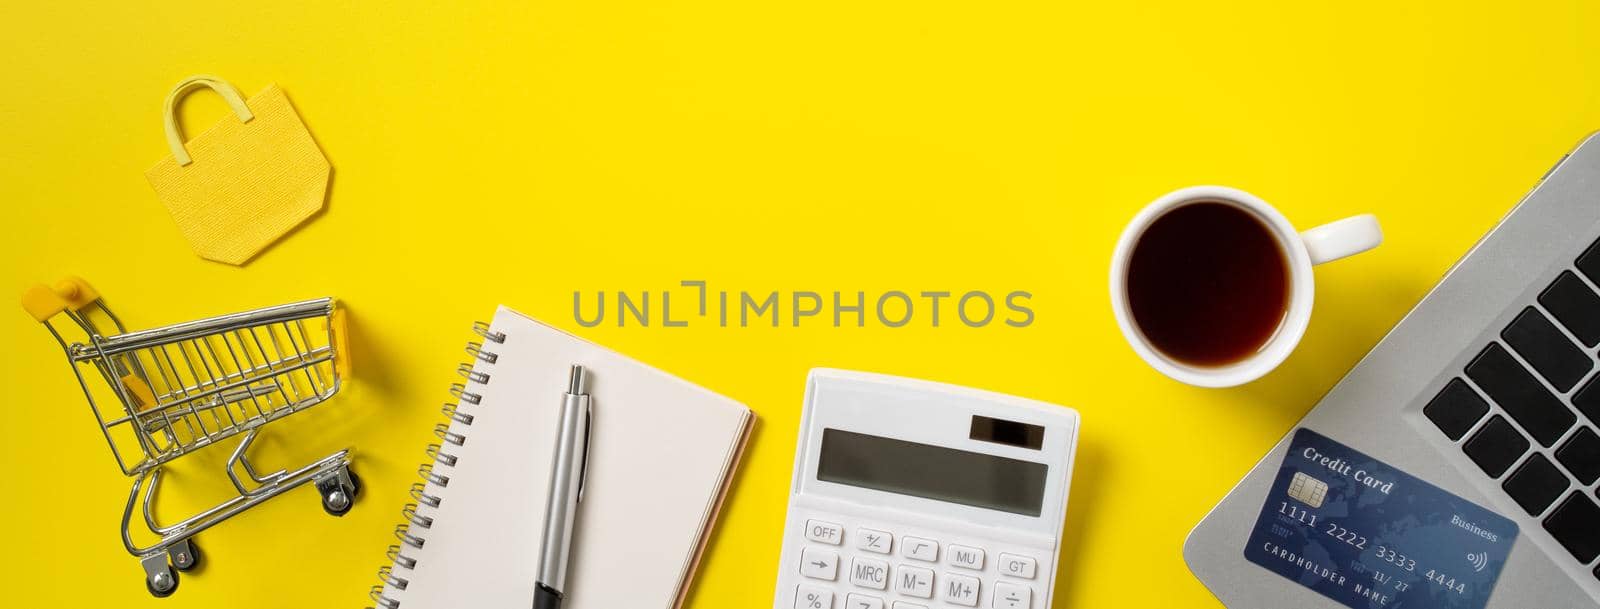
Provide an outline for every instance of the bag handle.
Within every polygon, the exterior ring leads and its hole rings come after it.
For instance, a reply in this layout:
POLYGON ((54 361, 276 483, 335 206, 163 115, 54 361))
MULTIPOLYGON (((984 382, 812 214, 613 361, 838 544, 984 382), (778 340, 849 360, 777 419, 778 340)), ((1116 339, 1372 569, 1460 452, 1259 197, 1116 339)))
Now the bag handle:
POLYGON ((174 158, 179 166, 188 166, 193 161, 184 146, 184 141, 177 123, 176 104, 189 93, 201 88, 209 88, 221 95, 242 123, 252 121, 253 115, 245 101, 234 87, 219 77, 201 74, 189 77, 178 84, 166 98, 164 106, 164 125, 167 142, 174 158))

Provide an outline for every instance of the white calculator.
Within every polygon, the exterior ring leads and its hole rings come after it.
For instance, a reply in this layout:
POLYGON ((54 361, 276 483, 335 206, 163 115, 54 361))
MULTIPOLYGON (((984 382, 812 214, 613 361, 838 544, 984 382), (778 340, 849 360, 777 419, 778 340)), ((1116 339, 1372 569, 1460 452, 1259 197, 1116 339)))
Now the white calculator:
POLYGON ((808 381, 774 607, 778 609, 944 609, 949 608, 1046 609, 1050 607, 1077 439, 1079 415, 1070 408, 973 389, 869 373, 814 369, 808 381))

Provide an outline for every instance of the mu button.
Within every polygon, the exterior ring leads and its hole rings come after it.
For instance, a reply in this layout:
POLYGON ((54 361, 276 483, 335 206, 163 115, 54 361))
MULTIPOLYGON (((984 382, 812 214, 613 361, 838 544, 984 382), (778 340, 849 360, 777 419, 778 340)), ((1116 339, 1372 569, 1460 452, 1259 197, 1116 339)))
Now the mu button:
POLYGON ((952 545, 947 548, 946 559, 953 566, 960 568, 974 570, 983 570, 986 555, 983 549, 957 545, 952 545))

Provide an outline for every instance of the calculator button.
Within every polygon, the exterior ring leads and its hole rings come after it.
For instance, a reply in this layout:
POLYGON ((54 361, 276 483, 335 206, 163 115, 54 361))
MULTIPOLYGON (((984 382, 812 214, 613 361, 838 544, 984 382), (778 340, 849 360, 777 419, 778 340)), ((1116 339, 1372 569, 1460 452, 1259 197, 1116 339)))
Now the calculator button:
POLYGON ((833 609, 834 593, 824 588, 806 585, 799 585, 795 599, 794 609, 833 609))
POLYGON ((926 562, 936 562, 939 554, 939 543, 935 540, 913 537, 903 537, 901 545, 901 552, 904 557, 926 562))
POLYGON ((847 595, 847 597, 845 609, 884 609, 884 600, 878 597, 852 593, 847 595))
POLYGON ((805 548, 802 553, 801 574, 809 578, 830 581, 836 580, 839 563, 839 558, 836 553, 810 548, 805 548))
POLYGON ((956 545, 950 545, 946 551, 946 560, 955 567, 974 570, 983 570, 985 561, 985 551, 982 549, 956 545))
POLYGON ((934 574, 932 570, 901 565, 897 570, 895 578, 897 592, 904 595, 925 599, 929 599, 933 597, 934 574))
POLYGON ((1031 579, 1035 577, 1037 565, 1035 559, 1016 555, 1004 553, 999 555, 998 570, 1003 575, 1031 579))
POLYGON ((976 578, 962 575, 946 574, 942 586, 943 598, 946 602, 956 605, 972 607, 977 606, 980 589, 980 581, 976 578))
POLYGON ((886 562, 859 557, 853 559, 850 575, 850 582, 856 586, 880 590, 886 590, 889 579, 889 567, 886 562))
POLYGON ((915 604, 902 601, 897 601, 893 603, 892 609, 928 609, 925 605, 915 604))
POLYGON ((1028 586, 1002 581, 996 583, 993 600, 993 609, 1029 609, 1031 605, 1031 599, 1032 589, 1028 586))
POLYGON ((843 531, 841 525, 817 520, 808 520, 806 528, 806 536, 810 541, 832 545, 840 545, 843 540, 843 531))
POLYGON ((891 551, 893 535, 891 533, 870 529, 857 529, 856 545, 860 550, 881 554, 887 554, 891 551))

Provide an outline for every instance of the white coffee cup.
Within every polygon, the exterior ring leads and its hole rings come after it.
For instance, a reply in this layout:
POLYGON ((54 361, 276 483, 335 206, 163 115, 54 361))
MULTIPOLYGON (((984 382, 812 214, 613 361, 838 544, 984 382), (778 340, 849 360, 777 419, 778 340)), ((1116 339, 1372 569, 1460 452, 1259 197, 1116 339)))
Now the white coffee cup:
POLYGON ((1237 189, 1219 186, 1194 186, 1168 193, 1143 208, 1124 229, 1113 254, 1110 277, 1111 299, 1117 322, 1124 336, 1142 359, 1167 376, 1188 384, 1205 387, 1227 387, 1243 384, 1262 377, 1282 363, 1299 343, 1309 323, 1314 295, 1313 265, 1343 258, 1375 248, 1382 242, 1382 233, 1376 218, 1370 214, 1357 215, 1298 233, 1283 215, 1260 198, 1237 189), (1182 206, 1204 202, 1223 203, 1250 212, 1267 227, 1281 249, 1288 266, 1288 302, 1277 331, 1254 353, 1242 359, 1220 366, 1195 365, 1169 357, 1154 346, 1138 327, 1129 304, 1127 282, 1130 258, 1144 231, 1160 217, 1182 206))

